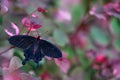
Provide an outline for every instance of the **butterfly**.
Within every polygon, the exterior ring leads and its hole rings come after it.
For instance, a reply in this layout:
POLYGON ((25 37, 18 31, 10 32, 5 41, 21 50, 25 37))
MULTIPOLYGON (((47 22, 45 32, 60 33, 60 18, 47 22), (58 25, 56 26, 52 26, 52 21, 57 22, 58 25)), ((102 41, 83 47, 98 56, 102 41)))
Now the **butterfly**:
POLYGON ((39 36, 36 38, 32 36, 26 35, 14 35, 16 36, 11 36, 8 40, 10 44, 23 50, 25 58, 22 63, 23 65, 27 64, 25 63, 31 59, 36 63, 37 63, 37 67, 39 65, 39 61, 41 61, 43 57, 47 56, 49 57, 56 58, 60 58, 62 57, 62 53, 59 48, 56 47, 56 46, 49 42, 45 40, 39 38, 41 37, 39 36))

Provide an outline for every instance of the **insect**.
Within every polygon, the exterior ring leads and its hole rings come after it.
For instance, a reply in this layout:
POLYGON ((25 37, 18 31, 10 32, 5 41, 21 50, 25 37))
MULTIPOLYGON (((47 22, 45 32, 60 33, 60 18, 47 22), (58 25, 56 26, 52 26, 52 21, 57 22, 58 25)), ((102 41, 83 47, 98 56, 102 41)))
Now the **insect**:
POLYGON ((62 53, 61 52, 56 46, 49 42, 45 40, 39 38, 41 37, 39 36, 36 38, 31 36, 25 35, 14 35, 16 36, 11 36, 8 40, 10 44, 23 50, 25 58, 22 63, 24 66, 26 63, 26 61, 30 61, 28 60, 33 59, 34 62, 37 63, 37 67, 39 63, 39 61, 41 61, 44 56, 46 56, 54 58, 58 58, 62 57, 62 53))

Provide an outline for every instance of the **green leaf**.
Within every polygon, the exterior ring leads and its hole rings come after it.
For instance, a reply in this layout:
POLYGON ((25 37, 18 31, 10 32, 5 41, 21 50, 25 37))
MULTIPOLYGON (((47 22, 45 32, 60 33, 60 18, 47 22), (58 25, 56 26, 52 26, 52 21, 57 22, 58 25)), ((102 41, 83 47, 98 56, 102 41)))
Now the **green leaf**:
POLYGON ((0 26, 2 23, 2 16, 0 16, 0 26))
POLYGON ((74 68, 70 75, 72 78, 72 80, 86 80, 83 78, 87 75, 83 73, 85 72, 81 69, 81 68, 77 66, 77 67, 74 68))
MULTIPOLYGON (((95 73, 97 72, 91 68, 87 69, 89 70, 86 70, 84 74, 86 75, 84 80, 91 80, 92 77, 96 75, 95 73)), ((95 80, 96 80, 96 79, 95 78, 95 80)))
POLYGON ((116 39, 113 43, 113 47, 114 46, 116 50, 120 51, 120 39, 116 39))
POLYGON ((114 35, 120 35, 120 23, 116 18, 112 18, 111 22, 111 26, 110 26, 112 31, 114 35))
POLYGON ((73 58, 75 55, 75 53, 70 45, 68 45, 64 47, 63 48, 62 50, 67 54, 68 58, 73 58))
POLYGON ((92 39, 100 45, 107 46, 109 42, 109 35, 108 37, 107 33, 104 33, 106 32, 101 29, 97 27, 92 27, 90 31, 90 36, 91 34, 92 39))
POLYGON ((80 61, 81 67, 81 68, 85 69, 84 70, 88 68, 90 64, 90 62, 86 57, 85 53, 81 50, 80 49, 76 49, 76 51, 78 55, 80 61))
POLYGON ((67 42, 68 44, 68 39, 67 35, 63 32, 57 29, 55 29, 53 35, 54 38, 56 42, 59 46, 65 46, 66 44, 67 42))
POLYGON ((0 25, 0 39, 2 40, 6 38, 6 34, 4 30, 4 26, 0 25))
POLYGON ((14 56, 16 56, 20 58, 22 60, 24 60, 24 54, 21 50, 17 49, 15 49, 14 56))
POLYGON ((79 22, 77 21, 81 21, 80 20, 83 16, 85 12, 85 4, 84 6, 81 2, 81 4, 77 4, 72 7, 72 18, 74 24, 75 22, 75 24, 79 22))

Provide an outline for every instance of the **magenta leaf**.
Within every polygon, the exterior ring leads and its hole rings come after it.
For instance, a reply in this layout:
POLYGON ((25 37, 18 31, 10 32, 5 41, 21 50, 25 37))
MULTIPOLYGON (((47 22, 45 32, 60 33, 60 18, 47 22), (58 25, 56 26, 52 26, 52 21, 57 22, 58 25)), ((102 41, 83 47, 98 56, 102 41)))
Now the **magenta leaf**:
POLYGON ((93 6, 89 13, 91 14, 89 15, 92 15, 98 18, 99 19, 101 19, 106 20, 105 13, 104 14, 104 9, 101 7, 93 6))
POLYGON ((112 16, 119 18, 120 18, 120 2, 116 3, 109 3, 104 6, 104 11, 105 11, 107 15, 112 16))
POLYGON ((10 36, 18 35, 19 33, 19 29, 17 25, 15 25, 12 21, 7 27, 6 25, 5 32, 10 36))
POLYGON ((58 67, 65 73, 67 73, 70 67, 70 63, 66 56, 66 55, 63 51, 63 57, 58 59, 54 59, 55 62, 58 67))

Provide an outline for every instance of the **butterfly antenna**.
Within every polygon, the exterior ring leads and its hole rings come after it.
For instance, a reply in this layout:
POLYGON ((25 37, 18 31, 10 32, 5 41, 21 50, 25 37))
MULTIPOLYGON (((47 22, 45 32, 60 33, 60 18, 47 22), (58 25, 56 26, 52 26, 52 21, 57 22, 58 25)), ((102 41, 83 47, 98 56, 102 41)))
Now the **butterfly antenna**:
POLYGON ((38 29, 37 32, 38 36, 42 35, 48 32, 49 31, 42 32, 44 33, 39 34, 38 29))
POLYGON ((36 31, 38 35, 39 37, 40 35, 38 31, 37 29, 36 31))

